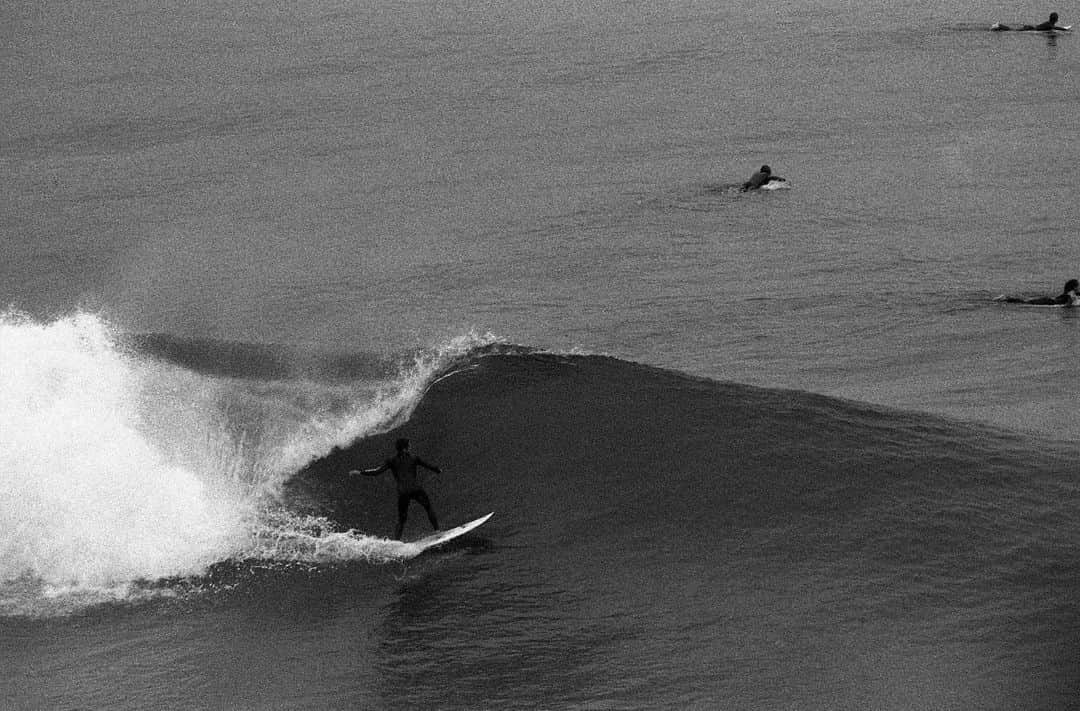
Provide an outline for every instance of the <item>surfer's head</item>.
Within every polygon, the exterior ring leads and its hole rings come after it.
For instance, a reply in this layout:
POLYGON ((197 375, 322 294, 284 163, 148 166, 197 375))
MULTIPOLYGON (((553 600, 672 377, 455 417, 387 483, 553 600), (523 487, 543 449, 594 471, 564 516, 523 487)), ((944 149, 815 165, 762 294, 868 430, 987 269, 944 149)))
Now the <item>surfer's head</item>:
POLYGON ((397 452, 402 452, 408 450, 410 446, 410 440, 407 438, 399 438, 395 444, 397 452))
POLYGON ((1058 19, 1058 15, 1056 12, 1052 12, 1049 17, 1049 22, 1052 24, 1056 23, 1058 19))
POLYGON ((1080 286, 1080 282, 1076 279, 1071 279, 1067 281, 1064 287, 1064 291, 1067 292, 1077 290, 1080 286))
POLYGON ((771 168, 767 165, 762 165, 760 169, 758 171, 767 175, 772 173, 771 168))

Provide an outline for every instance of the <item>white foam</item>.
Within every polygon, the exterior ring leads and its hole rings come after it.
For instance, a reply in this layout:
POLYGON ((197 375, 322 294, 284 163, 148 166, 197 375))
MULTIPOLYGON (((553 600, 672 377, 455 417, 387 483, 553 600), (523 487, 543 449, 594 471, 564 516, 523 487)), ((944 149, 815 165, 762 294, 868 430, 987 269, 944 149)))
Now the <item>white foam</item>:
POLYGON ((142 384, 139 371, 114 344, 105 323, 90 315, 80 315, 41 325, 15 314, 0 316, 0 469, 0 582, 30 576, 50 586, 112 587, 123 581, 192 573, 227 555, 243 530, 245 509, 233 495, 202 473, 176 463, 141 426, 142 384))
POLYGON ((0 613, 22 606, 23 598, 112 599, 128 595, 135 581, 199 575, 215 562, 242 557, 320 562, 326 560, 397 560, 417 554, 402 543, 326 527, 313 532, 311 518, 272 515, 281 484, 308 462, 363 435, 390 428, 406 420, 438 373, 456 358, 496 339, 470 334, 418 355, 392 380, 369 388, 296 382, 268 383, 210 377, 127 353, 117 342, 108 324, 97 315, 79 314, 42 324, 15 313, 0 314, 0 536, 0 613))
POLYGON ((250 558, 258 558, 277 561, 291 561, 316 564, 358 561, 383 563, 403 560, 417 556, 424 549, 415 544, 367 534, 353 530, 337 531, 332 522, 317 516, 300 516, 279 512, 266 518, 250 549, 244 554, 250 558))

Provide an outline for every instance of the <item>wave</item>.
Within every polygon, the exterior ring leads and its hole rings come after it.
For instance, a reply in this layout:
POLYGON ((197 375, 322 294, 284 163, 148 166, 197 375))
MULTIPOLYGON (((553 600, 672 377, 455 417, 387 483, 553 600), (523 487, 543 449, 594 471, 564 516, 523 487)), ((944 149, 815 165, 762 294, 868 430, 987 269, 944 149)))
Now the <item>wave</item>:
MULTIPOLYGON (((605 535, 631 536, 678 527, 689 540, 707 540, 733 527, 753 537, 793 526, 839 525, 872 526, 872 519, 907 521, 901 528, 913 532, 951 506, 995 512, 997 529, 1005 531, 1036 508, 1049 517, 1077 504, 1068 474, 1077 453, 1069 445, 1040 441, 1004 430, 805 393, 719 382, 600 356, 517 353, 471 358, 451 376, 434 383, 406 423, 332 451, 303 469, 287 486, 295 502, 329 517, 343 529, 391 531, 395 515, 391 482, 343 476, 349 468, 376 463, 390 452, 396 436, 409 436, 421 455, 445 468, 444 476, 432 478, 437 507, 462 520, 490 510, 509 512, 499 518, 548 531, 591 530, 601 525, 605 535)), ((960 546, 969 534, 959 525, 948 534, 960 546)))
MULTIPOLYGON (((321 512, 340 529, 374 532, 393 530, 395 514, 392 482, 343 476, 353 465, 379 462, 399 435, 410 437, 416 451, 445 470, 431 481, 435 505, 446 522, 462 521, 492 510, 499 520, 484 532, 510 544, 523 542, 539 556, 552 545, 595 557, 595 563, 666 570, 665 556, 692 560, 702 548, 724 547, 740 566, 756 566, 776 557, 778 565, 799 567, 799 561, 818 561, 817 574, 900 590, 911 577, 934 582, 934 590, 946 595, 955 579, 980 580, 1004 590, 1060 575, 1062 545, 1080 545, 1080 493, 1072 482, 1076 447, 986 426, 799 392, 724 383, 600 356, 519 353, 477 357, 431 386, 409 419, 398 428, 359 440, 312 463, 290 481, 288 489, 308 510, 321 512), (647 551, 658 560, 623 557, 626 550, 647 551)), ((423 534, 426 523, 417 515, 412 531, 423 534)))
MULTIPOLYGON (((258 560, 289 564, 384 563, 417 555, 407 544, 386 539, 397 517, 390 477, 348 477, 348 469, 376 465, 392 452, 396 437, 410 437, 417 452, 444 470, 426 482, 443 522, 450 525, 490 511, 503 512, 483 536, 595 536, 597 545, 616 551, 628 537, 677 535, 686 551, 714 540, 782 541, 788 556, 800 546, 835 547, 835 560, 858 560, 871 572, 894 575, 890 550, 923 551, 931 560, 943 550, 972 546, 971 527, 980 531, 978 562, 994 558, 1039 525, 1079 539, 1063 522, 1076 520, 1080 503, 1068 476, 1076 448, 990 427, 804 393, 721 382, 599 355, 543 353, 473 334, 388 364, 368 355, 345 358, 355 376, 313 376, 326 360, 305 355, 302 368, 288 363, 287 351, 170 339, 117 337, 99 317, 82 314, 44 325, 10 314, 0 319, 0 386, 6 394, 0 412, 0 614, 38 614, 62 596, 78 607, 98 597, 129 600, 182 588, 154 581, 198 578, 224 562, 258 560)), ((406 538, 428 533, 421 515, 410 520, 406 538)))

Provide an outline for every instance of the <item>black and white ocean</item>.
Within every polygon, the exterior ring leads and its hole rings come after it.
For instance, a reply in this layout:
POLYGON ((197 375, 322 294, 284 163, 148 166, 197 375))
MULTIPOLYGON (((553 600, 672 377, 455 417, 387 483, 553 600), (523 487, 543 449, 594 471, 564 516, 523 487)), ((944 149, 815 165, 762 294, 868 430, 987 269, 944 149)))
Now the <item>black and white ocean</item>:
MULTIPOLYGON (((0 695, 7 709, 1064 709, 1080 707, 1079 311, 1003 304, 995 296, 1053 294, 1078 273, 1080 46, 1072 34, 990 33, 992 22, 1042 22, 1048 10, 1034 5, 814 1, 454 3, 218 0, 72 3, 12 1, 0 8, 0 695), (347 469, 378 464, 401 435, 444 472, 425 483, 446 526, 496 512, 480 529, 422 556, 393 540, 395 491, 389 478, 347 478, 347 469), (766 162, 791 189, 743 194, 737 187, 766 162)), ((429 532, 415 507, 405 538, 429 532)))

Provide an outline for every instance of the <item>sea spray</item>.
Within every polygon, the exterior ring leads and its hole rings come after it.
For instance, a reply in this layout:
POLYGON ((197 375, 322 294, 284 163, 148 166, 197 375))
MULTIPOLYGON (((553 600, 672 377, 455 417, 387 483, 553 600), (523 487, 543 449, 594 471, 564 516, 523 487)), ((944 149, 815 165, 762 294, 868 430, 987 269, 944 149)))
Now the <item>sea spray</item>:
MULTIPOLYGON (((501 343, 496 336, 469 332, 429 349, 420 349, 400 358, 392 375, 380 379, 325 383, 305 379, 272 381, 229 379, 202 379, 199 402, 214 403, 218 416, 218 428, 234 433, 233 448, 245 451, 243 471, 256 473, 255 486, 276 493, 283 482, 313 460, 326 454, 336 447, 346 447, 358 438, 392 429, 407 421, 431 384, 450 372, 469 355, 501 343)), ((200 422, 211 422, 207 415, 200 418, 200 422)))
POLYGON ((377 381, 320 383, 302 379, 273 381, 200 374, 124 346, 107 322, 94 314, 76 314, 45 324, 11 312, 0 315, 0 610, 24 609, 27 595, 43 598, 132 598, 140 595, 131 582, 201 575, 211 564, 233 558, 298 560, 353 559, 380 561, 402 557, 389 544, 357 532, 312 531, 307 515, 285 513, 278 496, 282 484, 307 462, 365 435, 392 428, 409 417, 429 385, 454 367, 461 357, 498 341, 494 337, 469 334, 404 358, 396 375, 377 381))
POLYGON ((0 505, 0 582, 29 577, 54 587, 110 587, 125 581, 194 573, 226 555, 243 532, 245 509, 233 494, 204 473, 182 465, 141 428, 144 372, 116 346, 106 324, 95 316, 80 314, 42 325, 10 312, 0 317, 0 505))
POLYGON ((380 564, 403 560, 417 556, 423 550, 415 544, 368 534, 354 530, 340 531, 333 522, 321 516, 295 514, 284 510, 265 514, 256 537, 258 544, 251 557, 286 563, 320 564, 359 561, 380 564))

